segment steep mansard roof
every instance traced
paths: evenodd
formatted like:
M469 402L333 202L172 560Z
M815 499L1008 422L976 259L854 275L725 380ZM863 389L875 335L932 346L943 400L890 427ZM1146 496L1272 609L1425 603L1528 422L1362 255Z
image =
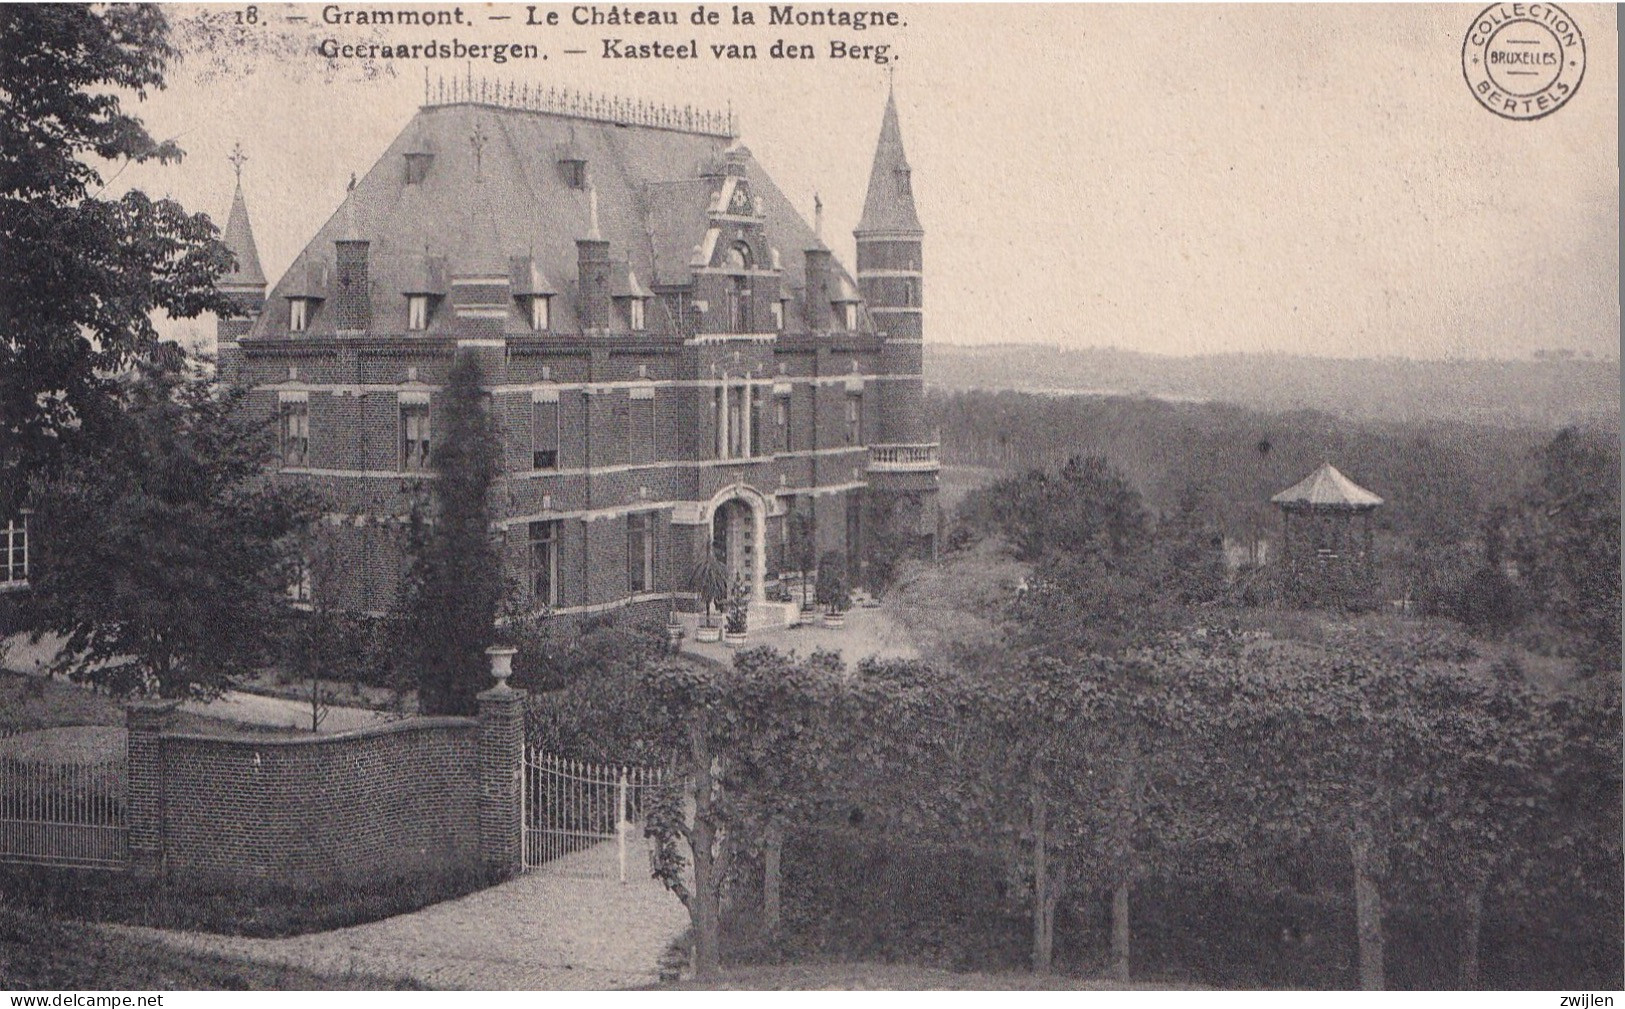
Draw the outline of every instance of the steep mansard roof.
M1355 483L1328 462L1323 464L1307 477L1292 487L1275 495L1271 500L1282 507L1297 509L1360 510L1378 507L1384 503L1384 499Z
M423 107L352 191L277 284L251 335L270 338L285 334L285 313L274 310L285 298L310 292L331 281L334 241L349 238L367 239L374 331L389 333L404 328L403 294L427 276L507 275L526 259L554 291L551 325L560 332L578 332L576 241L589 233L589 190L596 193L600 231L614 260L624 263L642 290L688 284L696 247L705 243L708 211L723 179L700 174L723 164L728 139L718 136L484 104L457 103ZM815 243L813 231L755 161L746 160L746 178L765 218L768 241L780 255L787 298L804 283L803 250ZM408 185L405 164L407 153L432 155L424 181ZM590 188L573 188L559 162L566 158L584 160ZM332 335L336 312L316 314L308 335ZM652 305L648 322L651 332L669 332L666 312ZM451 313L436 313L427 335L452 325ZM516 308L508 331L526 329ZM616 286L628 290L633 280L623 277ZM838 266L838 278L851 280Z
M912 194L911 171L904 151L894 94L889 93L870 176L862 218L856 229L856 233L877 232L919 233L921 229Z

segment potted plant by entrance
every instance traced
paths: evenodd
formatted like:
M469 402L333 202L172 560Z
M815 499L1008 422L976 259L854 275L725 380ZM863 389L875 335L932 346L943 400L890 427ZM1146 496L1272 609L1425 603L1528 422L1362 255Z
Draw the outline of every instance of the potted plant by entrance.
M695 635L698 642L713 643L720 641L722 631L712 620L713 607L719 606L728 596L729 586L727 569L709 548L696 564L689 576L689 586L704 607L704 618Z
M830 628L844 627L845 611L851 607L851 597L846 575L845 557L838 551L829 551L822 556L818 565L815 594L817 603L824 609L823 626Z
M743 577L735 577L727 602L725 629L723 637L725 644L731 647L739 647L743 645L747 636L750 590Z
M677 613L674 599L668 599L668 622L666 627L668 646L670 651L674 653L680 649L681 642L685 634L685 628Z
M812 600L808 597L812 586L812 574L817 561L816 531L811 514L802 510L791 511L787 519L788 525L788 539L787 550L789 562L795 566L799 576L801 609L807 611L812 609Z

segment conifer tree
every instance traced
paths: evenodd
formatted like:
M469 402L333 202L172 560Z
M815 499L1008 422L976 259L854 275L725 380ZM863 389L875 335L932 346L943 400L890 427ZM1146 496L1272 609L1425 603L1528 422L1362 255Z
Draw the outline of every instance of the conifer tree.
M406 587L405 626L415 660L420 712L427 714L473 714L477 708L476 696L486 685L484 649L494 641L494 623L504 591L500 560L491 536L490 490L499 472L500 445L483 388L483 372L476 357L461 356L450 372L435 425L441 433L432 450L434 472L431 513L412 540L413 560Z

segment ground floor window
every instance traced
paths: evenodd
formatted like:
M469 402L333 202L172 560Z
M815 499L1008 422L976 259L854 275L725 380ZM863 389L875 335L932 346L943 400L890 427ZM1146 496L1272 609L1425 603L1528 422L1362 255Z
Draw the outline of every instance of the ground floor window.
M0 529L0 588L24 583L28 575L28 550L27 523L25 517L7 521Z
M312 578L309 562L304 558L300 558L297 562L287 589L287 594L289 601L297 605L309 605L312 601Z
M529 523L529 573L533 602L538 606L552 607L558 605L558 555L559 521L538 521Z
M628 516L627 555L628 587L629 593L636 594L652 591L654 586L654 515L650 513L635 513Z

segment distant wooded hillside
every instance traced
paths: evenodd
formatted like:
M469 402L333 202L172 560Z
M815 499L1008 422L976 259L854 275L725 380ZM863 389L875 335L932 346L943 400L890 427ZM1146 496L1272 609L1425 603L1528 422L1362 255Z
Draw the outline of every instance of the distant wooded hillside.
M1486 511L1513 500L1535 478L1535 449L1551 440L1552 430L1533 426L1512 428L1439 421L1404 422L1351 420L1309 410L1275 413L1218 403L1193 403L1118 396L1046 396L1015 392L935 392L928 397L933 422L940 428L944 464L1009 472L1035 468L1055 469L1072 455L1102 455L1128 478L1153 509L1166 514L1187 486L1201 487L1227 532L1238 537L1279 523L1267 500L1327 461L1388 501L1379 512L1378 528L1407 537L1422 535L1448 542L1476 536Z
M1422 361L1403 359L1330 359L1277 354L1240 354L1170 357L1109 348L1068 349L1022 344L971 347L929 344L925 348L926 382L939 389L1006 389L1042 393L1090 393L1229 403L1266 411L1315 410L1338 417L1390 421L1457 421L1554 430L1566 425L1617 419L1621 408L1619 362L1551 356L1534 360Z

